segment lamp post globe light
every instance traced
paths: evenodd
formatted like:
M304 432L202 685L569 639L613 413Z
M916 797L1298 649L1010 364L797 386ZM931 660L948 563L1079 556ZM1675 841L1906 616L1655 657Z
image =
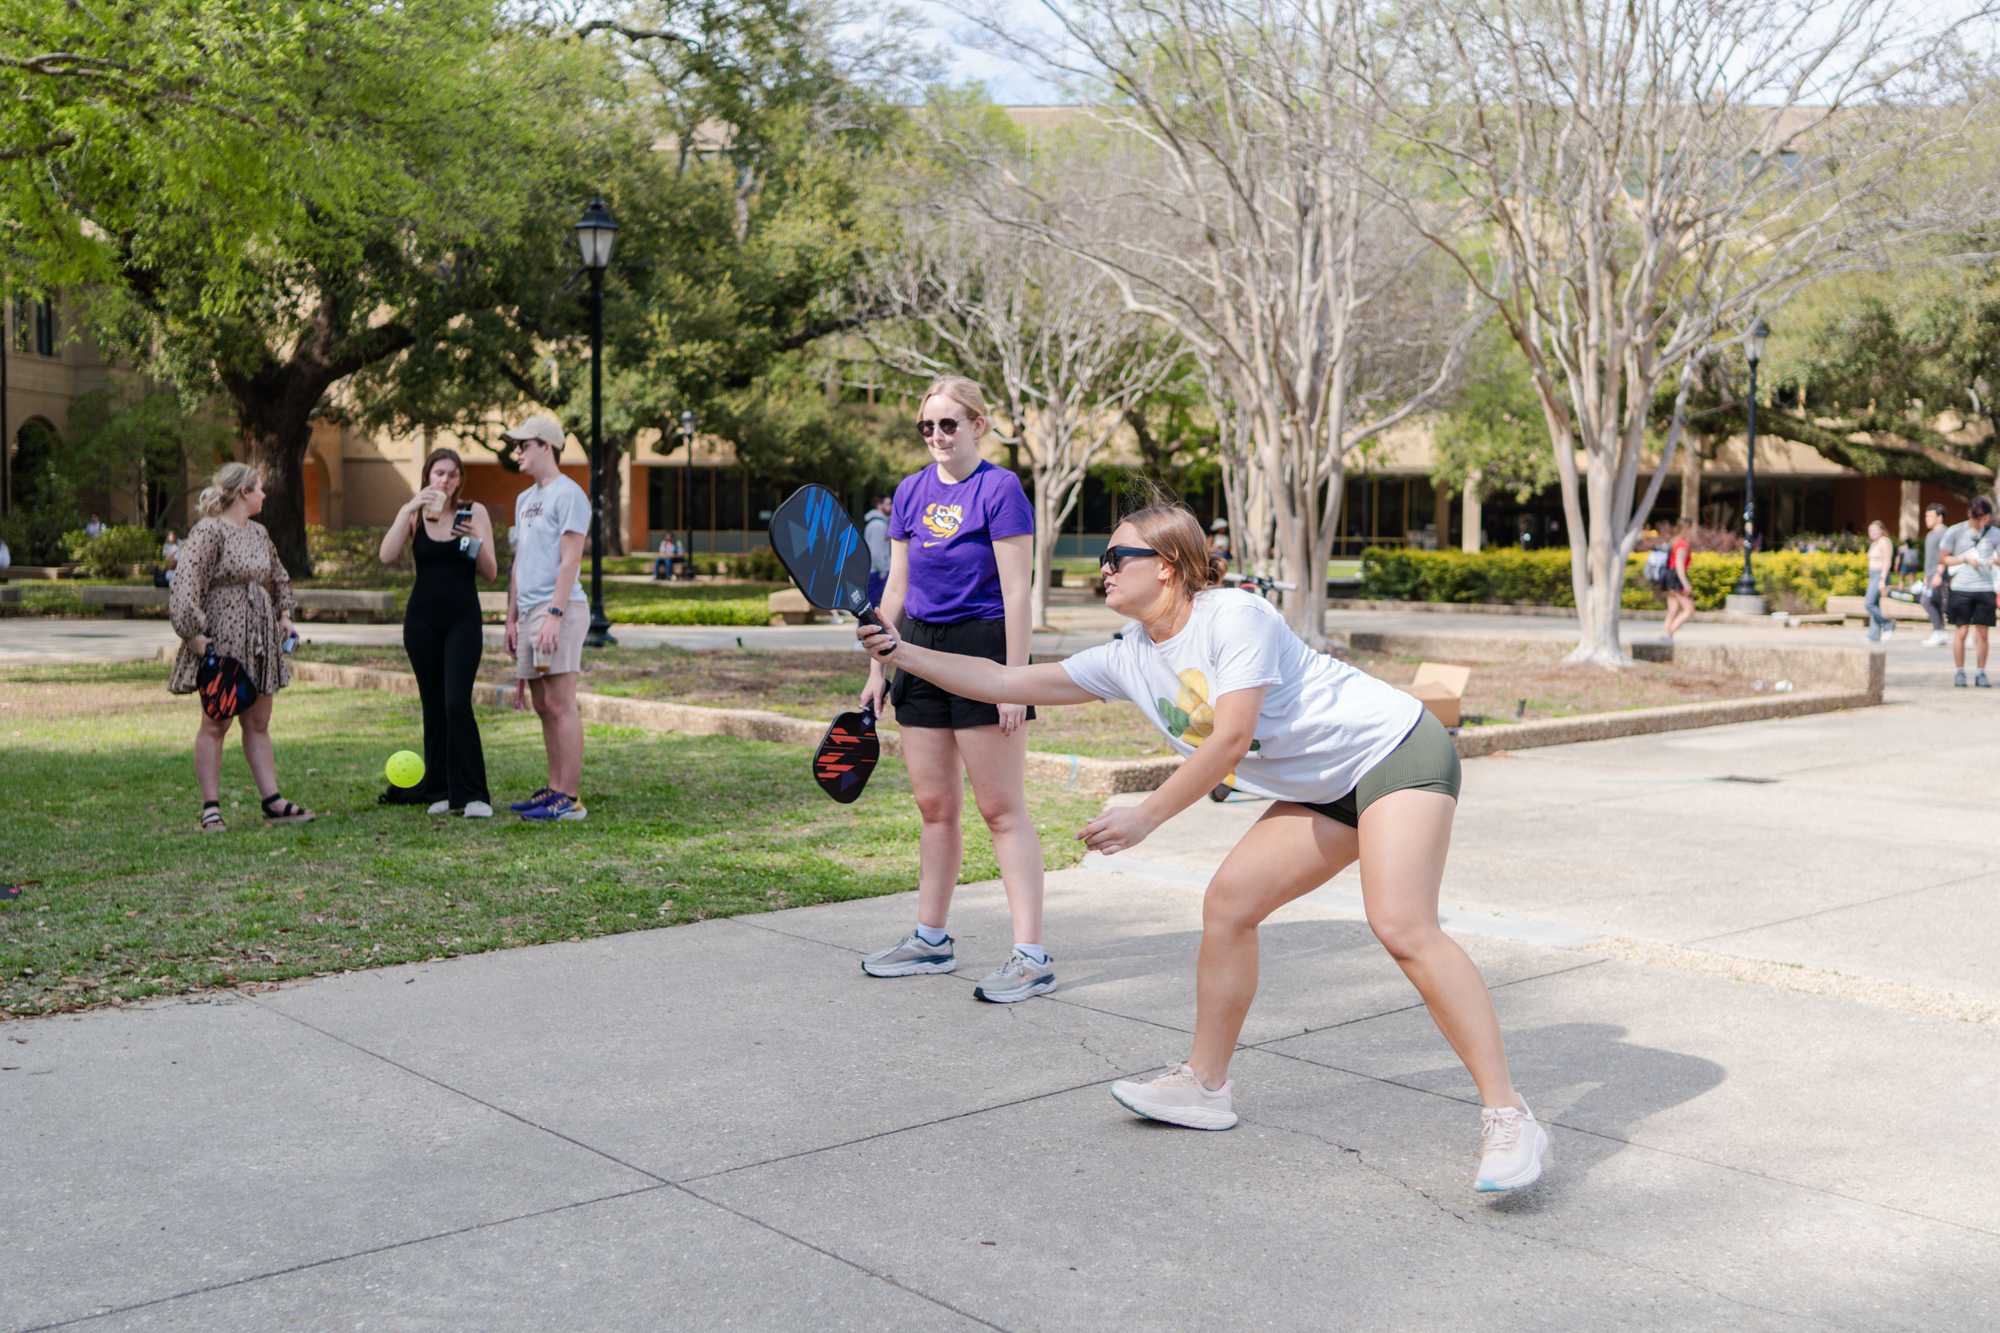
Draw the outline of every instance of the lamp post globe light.
M1749 367L1749 383L1746 407L1746 468L1743 516L1743 569L1728 599L1728 610L1749 614L1762 614L1764 609L1752 569L1752 549L1757 535L1755 481L1757 373L1770 332L1768 324L1760 317L1755 322L1746 339L1746 357Z
M609 264L618 227L603 200L592 200L574 228L584 267L589 272L591 291L591 428L589 461L591 516L591 623L586 643L593 648L615 644L603 606L601 565L602 535L601 382L604 271Z

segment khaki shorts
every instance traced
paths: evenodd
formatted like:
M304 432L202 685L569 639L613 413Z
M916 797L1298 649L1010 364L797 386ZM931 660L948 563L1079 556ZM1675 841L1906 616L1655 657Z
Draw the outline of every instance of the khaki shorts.
M547 619L548 604L525 609L520 616L517 641L516 668L517 679L529 680L580 671L582 654L589 627L590 614L586 603L570 601L558 621L560 627L557 647L546 671L537 670L534 661L534 643L542 625Z

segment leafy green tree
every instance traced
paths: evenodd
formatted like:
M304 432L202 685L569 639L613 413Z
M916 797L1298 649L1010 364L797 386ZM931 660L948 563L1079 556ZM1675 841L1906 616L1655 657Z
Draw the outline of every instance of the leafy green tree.
M1462 493L1475 475L1484 494L1510 493L1521 503L1558 481L1546 426L1529 367L1514 343L1495 325L1484 332L1472 352L1464 382L1433 428L1433 482Z
M729 439L752 472L774 476L869 456L866 422L816 381L810 346L869 317L853 300L851 279L865 250L878 241L864 186L871 162L885 151L901 115L850 78L851 55L828 34L825 11L791 0L704 0L685 6L641 6L615 24L585 24L617 71L616 151L603 155L597 182L621 226L605 281L603 420L605 509L621 512L616 458L649 446L664 454L681 447L679 416L692 411L700 434ZM586 441L589 430L588 292L567 239L548 237L540 251L518 255L505 292L488 308L460 318L441 337L366 375L366 421L398 429L444 425L478 439L512 462L491 428L502 405L529 402L554 410ZM616 550L619 524L605 529L610 548Z
M602 62L575 41L557 41L514 26L499 0L428 0L421 6L381 6L359 0L242 0L228 7L276 48L256 61L258 112L247 119L165 112L124 118L121 135L78 138L41 177L39 209L19 215L12 258L33 285L77 287L90 320L110 349L192 397L219 392L231 407L246 455L267 472L265 522L289 568L307 576L302 467L313 420L359 372L443 339L461 317L496 305L521 255L542 247L567 220L601 144L583 113L606 102ZM106 48L87 23L75 36L93 56ZM212 144L188 160L179 153L202 135ZM180 38L200 46L212 33L200 28Z

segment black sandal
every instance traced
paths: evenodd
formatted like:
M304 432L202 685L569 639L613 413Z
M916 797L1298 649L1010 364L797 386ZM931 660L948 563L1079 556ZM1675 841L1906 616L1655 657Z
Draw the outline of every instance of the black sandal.
M217 833L226 832L226 825L221 814L218 801L204 802L199 818L198 828L201 833Z
M311 812L283 798L281 793L274 792L261 801L265 819L268 824L301 823L312 821L316 816Z

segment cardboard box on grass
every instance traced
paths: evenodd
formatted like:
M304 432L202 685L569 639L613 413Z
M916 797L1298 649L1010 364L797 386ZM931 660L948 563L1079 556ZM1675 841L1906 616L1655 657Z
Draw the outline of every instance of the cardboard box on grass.
M1457 728L1461 722L1461 703L1472 669L1464 665L1424 662L1419 665L1412 683L1404 689L1417 698L1447 728Z

